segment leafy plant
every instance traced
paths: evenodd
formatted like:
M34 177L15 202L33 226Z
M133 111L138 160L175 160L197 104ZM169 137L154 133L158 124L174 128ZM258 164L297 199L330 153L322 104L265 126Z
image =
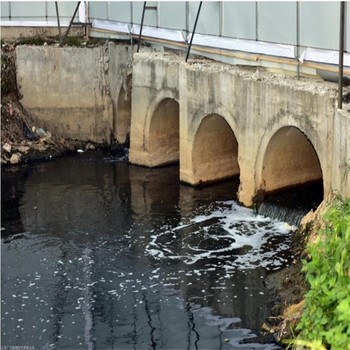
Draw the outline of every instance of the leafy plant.
M310 290L306 295L303 314L301 320L296 330L300 330L299 339L323 343L327 347L331 347L332 350L341 349L341 350L350 349L350 199L345 200L337 195L324 218L325 224L325 228L319 232L316 242L308 245L307 250L311 258L309 262L303 261L304 265L303 269L306 273L306 278L310 286Z
M301 347L304 349L315 350L326 350L326 349L322 344L320 341L307 341L299 339L296 339L289 342L289 345ZM290 346L286 348L288 349L292 348Z

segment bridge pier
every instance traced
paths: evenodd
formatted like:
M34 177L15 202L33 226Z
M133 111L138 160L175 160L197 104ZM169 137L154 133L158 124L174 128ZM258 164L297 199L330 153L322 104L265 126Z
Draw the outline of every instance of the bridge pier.
M179 161L179 107L178 102L179 98L178 73L179 57L153 53L139 53L134 55L132 89L132 110L130 136L130 148L129 159L131 163L151 167L159 166Z

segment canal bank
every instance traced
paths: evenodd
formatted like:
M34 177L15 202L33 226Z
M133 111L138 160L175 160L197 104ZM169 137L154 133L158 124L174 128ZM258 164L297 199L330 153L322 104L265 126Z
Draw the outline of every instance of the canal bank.
M54 45L38 46L21 45L16 47L17 80L22 97L21 102L36 123L53 134L66 139L75 139L109 144L114 140L121 144L130 139L130 163L152 167L180 162L180 181L192 185L210 183L240 175L240 183L237 199L246 206L252 206L274 191L308 182L322 181L324 198L335 189L348 197L350 177L345 168L349 158L350 113L346 110L350 107L344 103L344 110L337 110L337 84L317 78L287 76L281 72L272 72L258 68L234 66L198 57L184 63L184 53L162 50L150 47L134 54L130 45L107 41L98 46L61 48Z
M36 158L44 158L48 159L53 156L50 152L56 148L56 155L62 154L69 152L85 151L86 148L91 149L95 147L94 143L87 141L83 142L74 140L72 141L61 137L57 138L54 133L40 125L33 125L25 111L17 103L16 96L8 97L8 96L3 99L2 107L5 112L1 114L7 119L4 124L2 120L2 133L4 130L4 135L2 135L2 155L6 156L5 161L11 163L12 154L21 153L20 159L27 161ZM295 283L296 275L302 282L303 276L300 272L300 262L298 257L289 269L281 271L278 275L271 275L272 283L271 287L276 288L280 299L274 308L275 319L277 324L266 325L269 330L273 329L273 332L279 331L278 324L282 324L285 329L290 328L284 323L287 318L280 318L278 317L289 303L301 301L305 289L299 286L295 287ZM37 156L30 157L30 149L37 150ZM26 154L25 148L30 147ZM28 140L32 137L37 140ZM9 148L8 145L12 147L9 153ZM287 336L284 332L281 336ZM36 131L42 129L38 134ZM273 323L273 318L269 321ZM290 285L294 285L292 289ZM27 130L27 135L24 131ZM32 136L32 133L37 136Z
M50 125L40 120L33 118L33 115L24 108L21 102L22 96L18 90L16 75L16 44L3 43L1 53L1 72L2 76L1 91L1 165L13 165L35 161L40 161L51 160L59 157L89 150L111 149L112 151L117 153L121 151L120 145L113 141L108 143L107 140L97 138L97 140L85 135L76 135L77 137L59 131ZM30 44L36 41L30 40ZM73 45L78 45L75 41ZM101 47L101 42L97 44ZM43 44L42 40L38 43Z

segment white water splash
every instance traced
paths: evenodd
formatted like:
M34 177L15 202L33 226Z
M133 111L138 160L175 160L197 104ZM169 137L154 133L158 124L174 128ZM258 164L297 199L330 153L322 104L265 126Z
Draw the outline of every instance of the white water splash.
M289 249L289 241L291 233L295 228L285 223L258 215L254 214L253 210L239 206L235 201L219 202L221 208L213 210L206 215L193 216L186 225L182 221L180 225L172 228L166 227L152 235L150 243L146 246L146 253L157 260L169 259L174 260L182 260L185 264L190 265L209 259L220 259L220 265L228 271L234 269L251 269L260 266L269 269L276 269L285 264L285 260L281 254ZM276 239L279 243L273 243Z

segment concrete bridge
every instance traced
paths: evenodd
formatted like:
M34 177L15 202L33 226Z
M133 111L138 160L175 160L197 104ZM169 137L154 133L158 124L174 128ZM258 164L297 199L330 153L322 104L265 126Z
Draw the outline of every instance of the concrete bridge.
M106 46L89 49L46 47L17 47L17 74L24 105L36 121L56 134L81 140L108 141L115 137L122 144L130 134L130 163L151 167L180 162L180 181L193 185L205 184L236 176L240 177L239 200L248 207L264 193L315 180L323 180L324 196L334 189L350 198L350 112L337 109L337 85L314 79L289 77L255 68L233 66L204 59L195 59L185 64L183 56L172 53L151 52L134 53L131 66L132 53L124 46L110 43Z
M346 162L350 157L350 126L348 113L337 110L334 84L320 83L283 77L270 73L230 66L205 60L196 60L186 65L183 58L170 54L156 54L142 53L134 55L132 86L132 107L130 137L130 162L151 167L177 162L180 164L180 180L191 185L204 184L236 176L240 177L239 201L249 206L263 193L316 180L323 180L325 195L334 188L349 196L349 175Z

